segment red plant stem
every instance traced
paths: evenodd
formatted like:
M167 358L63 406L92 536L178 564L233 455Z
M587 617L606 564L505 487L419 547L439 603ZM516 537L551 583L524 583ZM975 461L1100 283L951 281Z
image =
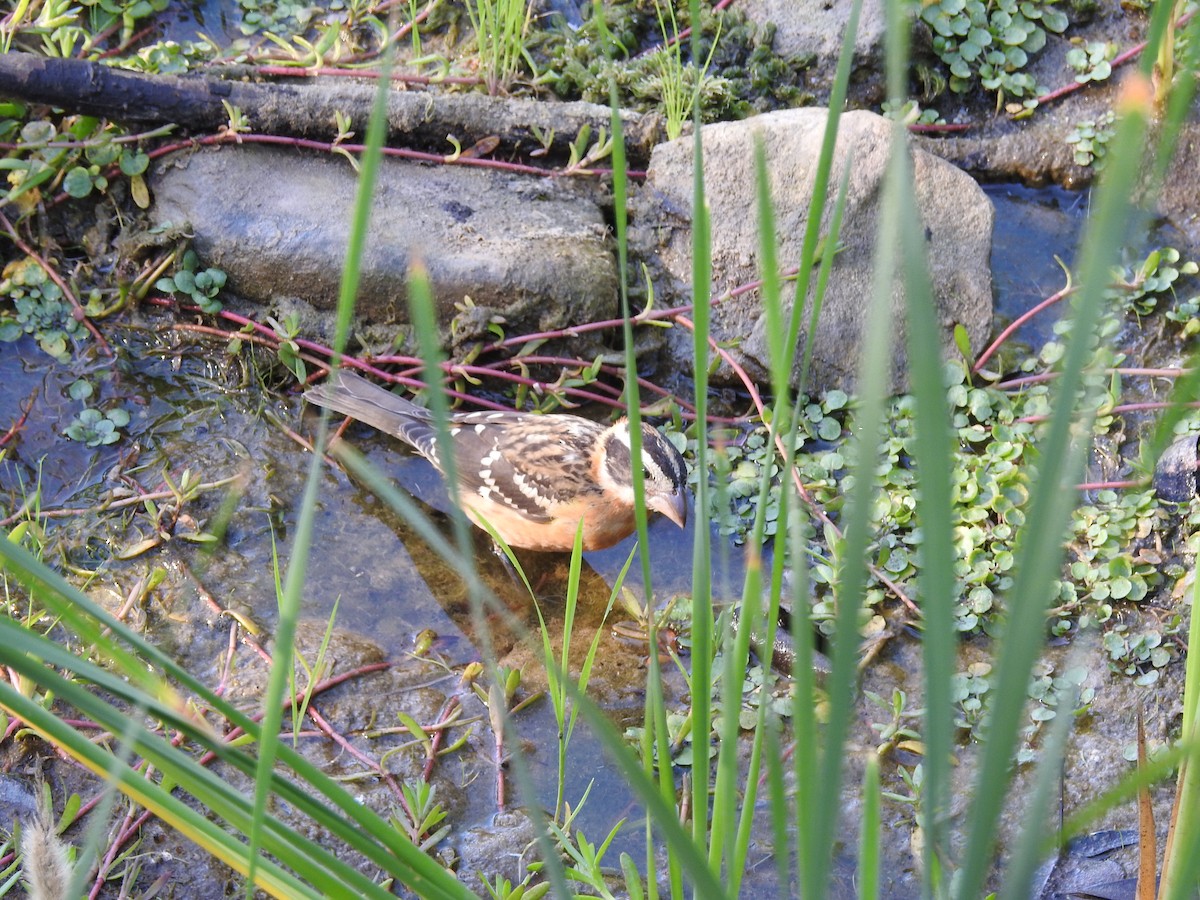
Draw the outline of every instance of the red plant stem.
M219 337L228 340L240 340L277 350L279 345L278 340L272 341L260 335L237 332L232 332L214 327L191 323L175 323L170 326L171 330L178 331L191 332ZM299 358L312 365L321 367L325 365L324 361L311 355L298 353Z
M136 143L153 138L164 137L174 130L174 125L168 125L153 129L149 131L116 136L106 136L102 138L91 138L81 141L53 141L37 145L37 149L62 149L75 150L112 144L120 145ZM11 151L18 151L31 149L28 144L9 142L0 142L0 150Z
M344 151L359 154L365 151L365 145L342 142L338 143L286 136L252 133L235 134L227 131L179 142L157 148L147 154L153 160L167 154L200 146L211 146L230 143L244 143L283 146L326 152ZM463 154L439 154L386 146L380 149L384 156L441 164L473 166L544 177L593 176L610 175L612 170L604 168L575 168L556 170L499 160L473 157ZM628 175L632 178L646 174L629 171Z
M93 336L102 352L107 356L112 357L114 353L108 343L87 316L74 294L58 272L52 267L28 244L22 240L5 214L0 210L0 226L20 250L36 262L59 288L72 306L74 319L82 324Z
M695 420L695 405L678 397L665 388L639 376L637 382L640 388L662 397L672 399L680 408L685 419ZM576 358L531 355L505 360L505 364L512 365L519 361L534 364L586 367L587 363ZM608 364L601 364L600 371L618 378L626 376L624 367ZM709 415L709 421L721 424L744 424L744 417L736 418L719 417ZM620 393L615 387L611 389Z
M978 374L984 365L1006 340L1020 327L1041 312L1059 302L1074 292L1074 288L1069 285L1039 303L1018 317L1006 327L980 355L972 368L972 373Z
M781 461L790 471L799 497L819 520L841 539L842 532L819 504L815 502L804 486L799 470L787 455L781 434L775 433L775 442ZM709 336L709 345L735 372L749 393L758 411L761 420L766 418L766 409L753 381L727 350L721 347L713 337ZM868 569L875 578L892 592L894 596L913 612L919 615L921 611L897 583L873 564L867 563ZM684 316L677 315L675 321L690 331L694 331L694 324Z
M668 47L687 38L691 35L692 29L690 26L673 36L667 37L659 48L653 48L648 52L654 52L662 47ZM723 10L732 4L733 0L718 0L712 7L713 12Z
M522 361L535 364L562 365L583 368L591 364L587 361L573 358L531 356L504 360L492 365L478 366L446 362L441 366L448 377L459 375L490 377L521 384L540 392L558 391L586 402L599 403L617 409L625 409L615 389L611 389L617 398L606 396L581 388L558 388L552 384L505 371L498 366L517 366ZM422 367L421 360L406 356L381 356L366 362L350 356L343 356L343 366L367 373L384 380L416 389L425 388L424 382L411 374ZM272 329L245 316L223 310L217 314L222 318L244 327L254 328L254 332L231 332L211 326L176 322L171 329L213 335L227 340L240 339L277 349L280 338ZM684 410L684 418L694 418L694 407L676 398L668 391L642 378L638 378L639 385L664 397L672 397ZM508 409L504 405L481 399L468 394L447 388L448 396L499 411ZM321 357L332 357L332 350L324 345L303 339L294 339L297 345ZM300 357L321 371L327 371L328 365L324 359L302 353ZM412 372L390 373L377 367L385 364L399 364L412 366ZM147 302L168 307L180 305L166 298L147 298ZM602 370L621 378L625 370L614 366L603 366ZM710 416L710 421L726 424L739 424L741 420Z
M96 898L106 879L106 875L120 851L155 814L145 809L136 819L129 813L102 861L89 898ZM321 734L333 740L353 755L383 775L385 780L391 777L377 763L355 749L322 718L310 705L308 711L313 717ZM390 668L389 662L367 664L320 682L311 692L312 697L355 678ZM98 804L103 794L92 798L80 807L77 818L87 813ZM209 751L200 758L199 765L207 765L217 758L215 752ZM182 744L183 734L178 731L170 741L176 748ZM235 729L225 736L226 742L242 734L240 729ZM285 698L284 707L288 709L295 698ZM253 717L255 721L261 721L261 715ZM402 795L397 786L394 790ZM260 653L266 653L259 648ZM269 654L266 659L270 662Z
M1112 490L1144 487L1150 483L1150 479L1140 479L1136 480L1132 480L1105 482L1086 482L1075 485L1076 490L1081 491L1108 490Z
M99 44L106 40L120 28L122 23L120 19L115 19L108 26L90 37L82 43L75 55L75 59L85 59L90 52ZM99 58L104 58L109 54L105 54L101 54ZM111 53L116 51L107 51Z
M119 853L124 840L136 832L131 826L134 822L134 814L132 806L126 813L124 821L116 830L116 839L111 842L104 855L103 859L99 861L95 878L89 894L89 900L96 900ZM148 822L150 814L148 810L142 814ZM149 779L149 770L145 774Z
M18 418L0 438L0 447L4 446L23 428L28 416L34 405L37 395L38 389L35 387L25 402L19 406L21 413Z
M622 317L598 322L586 323L561 329L518 336L498 341L484 348L485 352L515 346L520 346L531 341L567 338L584 334L598 330L621 328L625 321ZM691 313L695 304L686 304L670 308L645 310L632 317L631 321L634 326L647 322L668 320L680 314ZM753 291L762 286L762 280L758 279L730 289L712 301L714 305ZM779 273L781 280L791 280L799 271L798 267L788 267Z
M1073 82L1051 91L1035 99L1039 105L1061 98L1081 89L1092 82ZM1140 55L1147 46L1147 42L1141 42L1118 54L1112 61L1110 65L1114 70ZM1195 10L1177 18L1174 24L1174 29L1181 29L1195 14Z
M142 29L130 36L129 40L117 47L106 51L98 55L97 60L107 59L121 54L125 52L131 47L135 45L150 34L157 30L157 25L151 25Z
M907 130L911 133L922 134L934 134L962 132L974 127L972 123L951 123L929 124L914 124L907 126Z
M1125 376L1140 376L1174 378L1190 373L1190 369L1168 368L1162 369L1117 367L1104 369L1105 374L1115 374ZM1034 384L1049 382L1059 377L1059 372L1044 372L1031 375L1019 377L996 383L994 387L1001 390L1006 390L1023 387Z
M445 731L442 724L450 721L458 712L461 708L461 701L455 696L450 696L443 705L433 727L433 733L430 739L430 747L422 775L424 781L428 783L431 779L440 746L444 739Z
M369 768L378 773L402 805L407 807L400 789L393 776L384 769L380 763L372 759L352 745L326 722L311 702L306 711L310 718L324 734ZM388 661L363 665L336 676L328 678L316 684L308 694L311 700L326 691L354 678L391 668ZM248 635L242 641L261 657L267 665L273 665L273 658L257 640ZM221 615L229 613L202 586L193 576L193 581L196 585L202 598ZM201 756L200 765L207 765L217 755L212 750ZM234 728L224 736L227 743L243 733L240 728ZM296 698L285 698L283 702L285 709L289 708ZM253 720L261 721L261 714Z
M1173 402L1169 401L1158 401L1115 405L1111 407L1102 408L1099 413L1105 415L1114 415L1132 412L1162 409L1184 408L1195 409L1200 409L1200 401ZM1050 416L1044 415L1033 415L1012 420L1016 423L1038 423L1046 421Z
M423 23L442 1L440 0L430 0L422 10L410 21L405 23L398 28L396 33L387 40L384 44L397 42L407 36L416 25ZM385 1L375 5L374 12L377 16L397 5L404 0L383 0Z

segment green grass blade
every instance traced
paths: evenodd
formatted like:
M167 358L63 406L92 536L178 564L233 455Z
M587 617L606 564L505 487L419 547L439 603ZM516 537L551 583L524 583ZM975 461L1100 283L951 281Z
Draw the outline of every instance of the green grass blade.
M677 860L696 896L712 900L719 900L730 896L709 867L702 850L680 823L672 804L663 798L658 786L643 770L641 763L631 751L604 711L585 695L577 692L572 685L572 699L604 748L619 770L622 778L644 805L669 853Z
M919 816L924 836L923 890L926 896L935 895L934 879L949 849L947 830L951 757L954 730L951 688L957 649L954 625L955 565L951 488L953 434L951 434L941 354L929 352L929 336L942 333L929 276L923 230L913 190L913 174L907 153L897 155L898 175L892 197L897 206L907 313L907 351L911 388L915 398L915 459L920 488L916 498L916 515L922 531L917 589L922 613L925 708L923 765L925 776ZM905 142L901 125L895 125L892 139L898 147Z
M1181 900L1194 895L1200 876L1200 855L1193 851L1200 843L1200 719L1197 712L1200 697L1200 655L1189 653L1186 664L1183 718L1181 732L1189 746L1183 761L1177 788L1179 792L1177 818L1172 839L1172 851L1164 863L1159 896L1169 900ZM1193 566L1192 616L1189 625L1189 648L1200 647L1200 618L1194 611L1200 608L1200 562Z
M874 285L863 337L859 378L860 402L856 417L860 427L847 449L853 483L846 500L843 546L836 549L838 578L830 676L827 681L829 715L819 761L813 818L814 847L805 872L818 897L826 890L840 811L845 746L853 713L859 641L859 614L865 598L871 511L875 492L875 475L885 415L884 402L892 354L889 344L891 295L898 250L895 239L900 225L895 186L905 170L899 158L906 150L901 142L893 142L881 215L873 277Z
M300 506L276 629L273 659L266 692L254 800L254 822L249 833L250 871L245 897L249 900L259 856L257 851L261 837L261 821L265 818L272 773L278 753L279 730L282 719L281 701L293 674L293 647L313 533L316 504L322 474L323 454L328 435L328 411L323 411ZM389 52L385 57L368 128L367 141L361 164L353 222L339 296L338 317L333 353L335 363L345 345L357 291L361 257L367 234L374 187L386 126L386 109L389 84L390 56Z
M696 440L695 465L701 475L696 482L696 510L708 510L710 488L707 475L710 470L707 427L708 373L712 271L710 222L705 194L701 109L699 103L693 105L692 287L693 293L693 364L696 417ZM712 660L715 649L713 612L711 535L705 526L694 529L692 580L692 709L695 746L706 747L712 724L711 696L708 687L712 682ZM699 847L707 843L709 824L708 779L696 777L692 784L693 839ZM691 22L700 22L700 0L689 0ZM699 28L692 32L693 59L701 58ZM710 863L716 862L710 852Z
M259 827L263 846L316 886L325 885L325 890L346 879L367 895L388 896L348 866L337 862L336 858L303 842L296 846L296 836L265 815L260 817L241 794L162 737L148 733L139 723L131 736L131 746L165 775L245 834L252 827ZM249 878L251 867L247 847L238 841L228 842L223 828L193 813L190 808L103 749L95 745L50 712L20 695L7 684L0 683L0 703L69 752L99 775L114 773L119 789ZM126 730L133 720L126 711L109 705L91 692L53 672L38 673L43 663L37 656L16 656L8 664L29 677L41 677L58 698L71 704L108 730ZM258 884L268 889L284 872L264 873L254 867Z
M840 116L845 104L854 56L854 48L863 0L852 0L830 95L826 129L816 167L811 203L800 253L799 269L787 334L786 348L796 348L799 338L799 332L821 236L823 214L828 193ZM807 384L807 369L821 307L820 298L816 297L809 315L802 366L798 383L802 392ZM835 244L828 240L826 253L832 258Z
M863 807L860 835L858 867L858 900L875 900L879 897L881 853L880 842L880 802L881 794L879 757L872 753L867 758L863 781Z
M172 684L177 684L227 722L258 740L259 726L154 646L38 561L24 547L0 540L0 554L7 576L23 584L40 603L85 643L97 643L105 660L134 660L132 674L115 661L103 668L78 658L53 641L31 644L32 634L10 620L0 617L0 664L21 667L24 654L32 652L38 662L28 670L31 683L42 684L55 675L50 666L74 672L114 697L147 710L149 714L247 775L254 776L257 763L255 757L231 747L205 727L198 728ZM275 793L365 855L390 874L424 896L469 897L454 878L309 761L284 744L279 747L280 761L291 769L299 783L273 774ZM150 688L144 688L136 678L149 674ZM123 712L112 728L119 731L124 720ZM88 711L99 720L104 707ZM219 792L226 787L218 781L210 789ZM206 769L193 777L206 779Z
M1051 802L1060 796L1056 787L1063 774L1063 763L1067 742L1073 722L1073 712L1078 702L1077 687L1066 704L1059 702L1053 724L1040 749L1033 790L1023 814L1025 824L1020 833L1004 879L1000 900L1023 900L1033 895L1031 883L1036 869L1043 862L1045 841L1042 840L1042 823L1052 821Z
M991 713L981 766L975 784L968 842L955 894L965 899L979 896L992 856L996 823L1010 783L1010 766L1017 739L1031 670L1044 641L1044 613L1061 566L1068 515L1075 502L1073 485L1082 471L1084 451L1081 441L1073 441L1074 414L1084 386L1083 373L1088 362L1109 275L1108 265L1125 239L1132 192L1139 173L1146 120L1145 110L1126 102L1094 205L1095 211L1084 240L1078 301L1045 436L1039 444L1038 469L1025 526L1018 542L1012 589L1008 595L1008 618L1003 628Z

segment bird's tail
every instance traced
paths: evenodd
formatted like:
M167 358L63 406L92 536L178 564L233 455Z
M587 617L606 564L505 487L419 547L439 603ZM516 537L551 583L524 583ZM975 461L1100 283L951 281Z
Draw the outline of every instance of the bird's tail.
M394 436L412 442L409 432L416 425L428 428L428 411L347 370L340 370L323 384L314 387L305 392L304 399L315 405L325 407L363 422Z

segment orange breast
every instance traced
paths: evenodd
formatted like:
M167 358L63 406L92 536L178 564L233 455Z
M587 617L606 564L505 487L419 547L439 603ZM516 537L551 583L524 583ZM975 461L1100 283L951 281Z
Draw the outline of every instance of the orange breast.
M603 506L586 499L557 509L553 520L545 523L534 522L503 506L486 501L475 493L459 497L469 518L486 531L483 520L511 547L547 552L568 552L572 550L579 519L583 520L583 549L588 551L608 548L622 540L636 529L633 508Z

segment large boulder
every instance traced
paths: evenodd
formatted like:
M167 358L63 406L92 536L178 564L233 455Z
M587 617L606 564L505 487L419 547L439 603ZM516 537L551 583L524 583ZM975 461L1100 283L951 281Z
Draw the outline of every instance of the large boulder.
M705 183L712 224L713 297L760 278L753 146L756 134L763 138L775 214L780 266L796 266L807 222L813 181L827 120L827 110L808 108L768 114L744 121L703 127ZM832 175L833 195L848 163L851 169L840 240L814 339L814 356L806 387L853 389L872 291L884 175L892 141L892 123L870 112L850 112L841 117ZM927 336L930 351L954 353L953 326L963 324L976 352L990 336L993 292L989 264L994 209L980 187L961 170L924 152L910 151L940 324L939 334ZM668 281L687 286L691 279L693 146L690 137L659 146L654 152L638 210L640 240L657 258ZM766 380L768 363L765 316L757 290L716 304L712 313L712 333L756 379ZM892 289L893 391L904 391L906 367L904 292L898 278ZM691 360L691 338L680 333L667 342L672 364L688 367ZM724 364L714 374L715 383L733 383L735 374ZM795 383L805 337L802 330L792 369ZM794 291L786 284L783 297L789 306Z
M386 158L380 168L362 268L357 310L360 329L398 330L407 322L406 277L409 264L418 257L428 269L447 347L489 339L489 325L500 323L511 336L614 317L617 307L616 268L601 208L554 180L448 165L436 166ZM188 228L203 263L226 270L230 290L249 300L287 304L296 297L321 310L336 304L357 188L357 174L345 159L256 146L230 147L175 156L158 165L152 174L152 222Z

